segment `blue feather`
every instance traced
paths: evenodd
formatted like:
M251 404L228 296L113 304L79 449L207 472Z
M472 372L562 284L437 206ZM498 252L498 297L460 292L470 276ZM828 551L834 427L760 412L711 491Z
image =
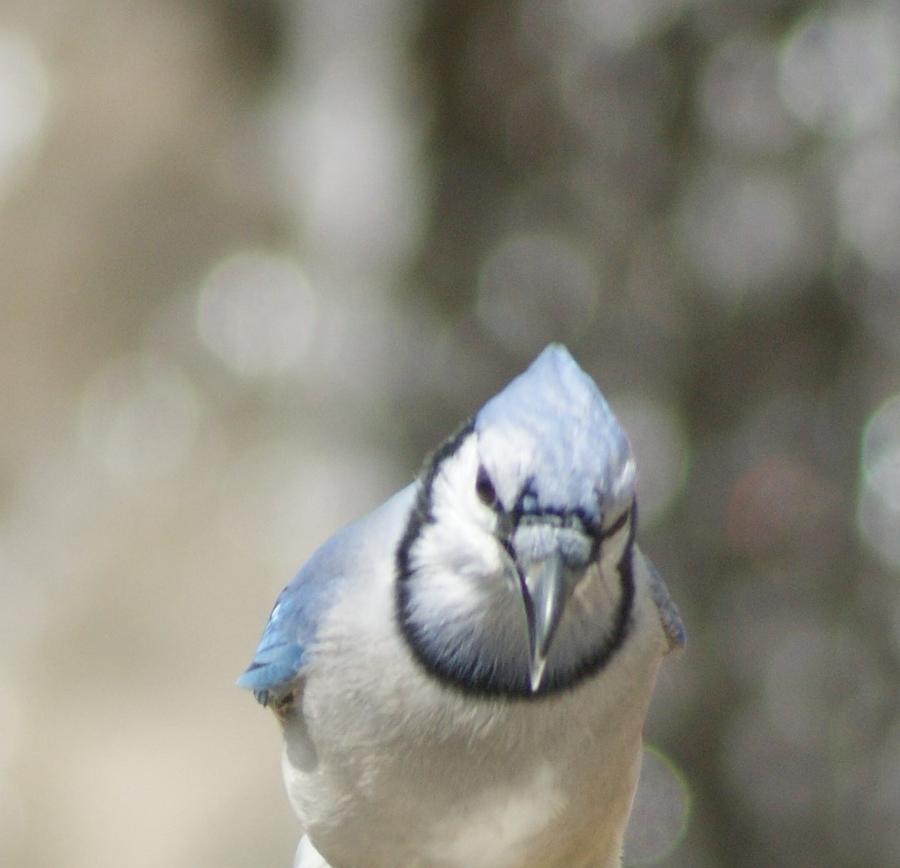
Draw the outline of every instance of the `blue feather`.
M593 380L585 373L562 345L550 344L529 367L482 407L475 418L480 454L485 468L507 508L511 508L529 475L539 472L535 494L544 509L579 509L592 520L598 508L613 516L629 506L633 497L634 463L628 438Z
M358 532L359 523L354 523L341 530L318 548L277 598L251 663L237 681L239 687L252 690L257 700L264 706L286 693L314 657L317 634L322 621L336 600L348 576L364 577L365 573L360 571L359 562L366 535ZM413 501L414 495L413 486L409 486L390 499L364 521L377 538L379 532L392 533L390 527L384 528L382 522L395 523L402 521Z
M238 686L252 690L258 701L264 705L287 688L309 662L321 619L334 598L344 572L345 551L341 545L342 531L317 550L278 596L251 663L237 681Z
M302 570L298 577L281 592L274 607L250 665L237 681L238 686L252 690L260 704L267 705L272 694L295 678L306 661L307 651L310 641L314 638L317 610L322 602L321 594L304 593L310 589L302 587Z

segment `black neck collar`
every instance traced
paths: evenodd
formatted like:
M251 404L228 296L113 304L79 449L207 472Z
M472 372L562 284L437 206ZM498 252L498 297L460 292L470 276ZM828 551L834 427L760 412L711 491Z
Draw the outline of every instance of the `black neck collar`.
M564 669L549 669L538 692L532 692L527 669L513 673L496 666L479 665L476 659L457 655L451 662L435 653L433 643L427 642L421 628L412 617L412 594L416 575L411 563L411 549L422 531L435 520L432 509L432 488L441 464L453 455L474 431L474 422L470 420L440 446L428 462L420 479L415 504L395 554L395 613L401 632L415 659L429 676L444 685L470 695L493 699L534 700L572 689L600 672L622 646L630 629L635 593L633 570L633 555L637 518L636 504L632 504L629 536L621 558L617 565L620 592L617 606L610 623L604 626L604 636L595 649L575 665ZM470 658L470 663L459 662ZM472 642L479 640L473 635Z

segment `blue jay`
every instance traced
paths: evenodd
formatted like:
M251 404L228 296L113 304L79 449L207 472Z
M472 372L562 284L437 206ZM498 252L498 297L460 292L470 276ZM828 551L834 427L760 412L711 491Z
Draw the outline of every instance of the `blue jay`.
M639 774L642 727L661 657L684 642L683 626L662 580L636 545L635 467L629 442L598 389L562 345L552 345L432 454L418 480L323 544L278 597L251 665L238 681L278 715L285 738L283 771L290 800L305 830L294 868L613 868L620 865L622 840Z

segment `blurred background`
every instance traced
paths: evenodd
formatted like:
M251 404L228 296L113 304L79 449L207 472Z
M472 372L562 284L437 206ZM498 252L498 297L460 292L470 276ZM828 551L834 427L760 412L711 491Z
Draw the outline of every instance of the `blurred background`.
M288 867L298 832L280 783L278 726L232 683L249 659L276 593L321 540L413 478L428 450L552 340L563 340L598 382L629 431L638 457L643 546L664 572L689 630L688 652L665 663L647 730L648 752L626 863L690 868L900 865L900 6L893 2L758 0L309 0L43 0L0 1L0 356L4 418L0 434L0 865L24 868Z

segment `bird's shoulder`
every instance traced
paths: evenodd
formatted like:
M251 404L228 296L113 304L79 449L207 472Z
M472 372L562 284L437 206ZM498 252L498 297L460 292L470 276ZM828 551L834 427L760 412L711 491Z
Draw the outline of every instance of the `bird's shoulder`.
M649 577L649 586L650 594L659 616L660 623L666 638L668 651L677 651L683 649L686 644L686 632L677 607L669 592L666 584L661 575L650 559L642 555Z
M366 562L385 547L396 545L415 500L415 485L410 485L393 496L371 513L338 531L315 551L277 598L251 663L238 680L239 686L252 690L260 703L267 705L289 689L312 657L320 624L350 582L366 576Z

